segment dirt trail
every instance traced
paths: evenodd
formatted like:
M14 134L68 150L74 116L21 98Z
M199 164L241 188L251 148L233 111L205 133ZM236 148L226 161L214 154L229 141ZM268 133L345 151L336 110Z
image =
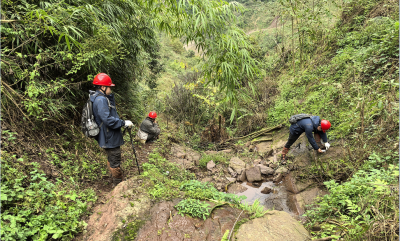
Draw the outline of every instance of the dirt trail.
M112 178L109 176L92 183L88 183L95 191L98 198L95 203L88 206L93 210L99 210L108 203L113 192L119 193L120 189L116 187L113 187ZM144 163L148 162L148 156L157 145L156 143L151 143L144 145L138 145L134 143L138 161L141 168ZM127 142L121 147L122 151L122 162L126 161L130 159L134 158L133 151L130 143ZM138 176L138 170L136 166L124 170L124 181L132 178L133 177ZM88 235L82 234L75 237L74 240L88 240L84 237ZM83 219L86 223L89 223L92 216L88 216ZM107 172L107 176L111 174ZM122 189L126 189L123 186ZM104 167L106 170L106 165Z

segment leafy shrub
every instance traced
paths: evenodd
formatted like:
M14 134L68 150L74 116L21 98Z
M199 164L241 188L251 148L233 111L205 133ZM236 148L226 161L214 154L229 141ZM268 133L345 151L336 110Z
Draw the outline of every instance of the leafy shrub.
M206 154L202 156L202 157L199 161L199 166L203 168L205 168L206 167L208 162L212 160L213 160L215 164L224 163L222 164L227 164L229 163L227 159L224 155L221 154L209 155Z
M195 52L192 50L188 50L187 54L186 55L187 58L191 58L195 56Z
M88 209L87 202L95 201L96 197L94 192L91 188L80 192L74 187L69 187L59 180L54 184L48 180L44 175L39 172L40 165L35 162L28 163L23 159L3 153L2 158L2 180L1 191L2 213L1 217L2 227L0 232L2 240L39 240L58 239L62 237L65 240L71 240L75 234L82 231L86 224L81 218L83 215L88 214Z
M210 205L203 201L202 203L200 200L194 199L188 198L190 199L185 199L178 203L175 207L178 211L178 214L181 214L183 217L185 213L193 217L201 218L205 220L209 215Z
M185 191L185 196L187 197L199 199L213 200L232 203L233 204L238 205L240 204L242 200L246 199L246 196L242 195L243 196L239 196L235 194L220 192L212 185L209 183L203 183L199 181L195 180L191 180L187 182L186 182L181 185L180 190Z
M182 43L179 39L175 39L171 41L170 45L173 51L178 54L182 54L184 50L184 48Z
M362 239L368 237L375 237L371 240L398 240L398 234L396 234L399 227L397 206L399 205L398 191L392 192L391 186L398 187L398 178L399 172L397 167L393 165L389 165L387 169L382 168L378 169L373 169L360 170L355 174L348 181L341 184L337 183L333 180L324 183L329 191L329 194L324 196L317 201L316 205L310 207L311 209L306 211L306 215L309 220L306 227L321 226L321 231L312 231L312 233L318 237L322 237L333 236L337 238L346 236L348 240ZM365 167L372 167L376 162L374 157L370 159L370 164ZM385 222L390 223L389 227L380 223ZM335 235L338 232L342 234L339 236Z
M250 214L251 214L250 219L261 217L265 215L268 211L269 210L264 211L264 206L262 205L260 205L260 203L258 199L256 199L251 206L247 203L243 204L240 204L241 209L245 210L246 211Z

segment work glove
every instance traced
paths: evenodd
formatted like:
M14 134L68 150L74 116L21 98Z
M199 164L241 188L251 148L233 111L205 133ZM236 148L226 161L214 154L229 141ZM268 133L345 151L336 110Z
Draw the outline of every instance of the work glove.
M130 128L134 125L133 124L130 120L125 120L125 128Z
M330 145L328 142L324 144L327 151L329 149Z

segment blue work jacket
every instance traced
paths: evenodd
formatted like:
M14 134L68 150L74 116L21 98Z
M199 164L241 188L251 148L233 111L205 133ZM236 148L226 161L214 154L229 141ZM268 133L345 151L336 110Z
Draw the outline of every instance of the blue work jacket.
M313 133L318 133L323 141L327 143L327 134L322 131L318 131L318 126L320 126L321 121L319 116L312 116L311 118L307 118L299 120L296 124L292 124L290 127L290 133L295 135L299 135L305 132L309 142L315 150L318 150L319 148L314 138Z
M94 117L96 122L100 128L99 135L95 138L101 148L113 148L118 147L124 144L123 137L121 131L121 127L125 126L125 121L119 118L115 105L115 100L113 94L109 95L104 95L101 91L97 90L98 91L90 91L90 99L93 103L93 109ZM111 107L110 108L106 97L110 102Z

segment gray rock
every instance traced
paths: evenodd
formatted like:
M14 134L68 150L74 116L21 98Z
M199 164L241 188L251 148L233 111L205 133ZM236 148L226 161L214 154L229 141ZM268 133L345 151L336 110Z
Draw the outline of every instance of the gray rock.
M247 180L250 182L261 181L262 179L260 169L259 167L254 167L250 168L245 171L246 173Z
M261 164L258 164L260 165L256 165L260 168L261 173L265 175L269 175L274 174L274 169L273 169L270 167L265 166Z
M258 241L262 240L275 241L305 241L311 239L308 232L301 224L293 218L287 212L273 210L269 212L261 218L257 218L245 223L241 225L235 236L237 241Z
M212 160L208 162L207 165L207 169L211 171L216 165L213 161L214 160Z
M269 164L269 167L275 169L277 166L278 168L278 165L274 163Z
M278 183L282 181L283 177L284 177L282 173L278 173L273 179L274 184L275 183Z
M240 173L241 173L242 169L245 169L246 165L244 162L237 157L232 157L230 160L229 167L231 167L235 172Z
M229 183L237 181L236 180L236 178L226 177L226 178L229 182Z
M262 142L256 145L256 146L258 153L259 153L265 156L268 156L272 154L273 150L271 147L271 142Z
M254 145L250 145L249 148L249 152L253 152L255 147Z
M253 164L256 165L261 164L262 160L261 159L257 159L253 161Z
M274 190L272 188L266 187L262 190L261 189L261 193L266 194L268 194L272 192Z
M245 182L247 179L246 175L246 171L243 170L240 175L237 176L237 181Z
M229 185L227 192L227 193L231 193L236 194L241 193L247 190L248 188L245 187L237 183L233 183L235 184Z
M184 153L178 152L177 154L176 152L176 157L179 158L180 158L184 159L186 156L186 154Z
M232 177L236 177L238 175L237 172L236 172L230 167L229 166L228 171Z
M289 170L285 167L279 167L276 171L276 173L287 173L288 171Z

